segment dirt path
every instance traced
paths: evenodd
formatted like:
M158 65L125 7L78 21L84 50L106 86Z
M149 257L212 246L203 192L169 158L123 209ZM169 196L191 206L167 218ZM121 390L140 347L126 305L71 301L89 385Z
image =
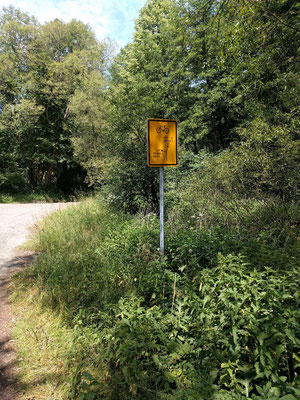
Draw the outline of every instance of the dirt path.
M46 215L56 210L65 208L74 203L54 203L48 204L0 204L0 400L14 400L18 398L16 387L16 382L13 370L15 359L15 353L12 341L10 337L12 317L11 309L8 298L8 287L10 275L16 270L32 260L34 253L17 250L30 236L30 230L36 222Z

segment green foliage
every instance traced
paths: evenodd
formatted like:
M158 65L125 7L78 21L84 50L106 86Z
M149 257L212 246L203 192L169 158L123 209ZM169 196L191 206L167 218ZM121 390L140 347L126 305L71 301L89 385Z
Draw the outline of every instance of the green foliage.
M239 0L219 1L163 1L151 0L142 8L136 24L133 42L124 48L116 58L112 66L107 99L108 105L105 117L107 132L105 144L101 146L102 158L97 150L89 171L95 170L95 164L102 166L101 178L106 185L107 192L112 194L111 199L126 211L133 212L139 210L157 212L157 177L154 171L146 169L146 119L150 117L179 119L180 157L180 171L176 177L177 183L193 168L185 154L199 155L203 150L216 156L216 168L210 161L207 165L214 175L223 187L215 192L214 197L224 190L236 193L238 198L260 197L278 197L284 201L297 199L299 181L296 175L296 167L299 161L299 32L295 27L298 20L298 5L293 1L250 2L246 3ZM196 184L202 188L201 178ZM228 172L232 181L227 178Z
M27 203L50 202L55 202L74 201L76 196L67 196L64 192L56 190L51 189L43 190L42 189L36 190L29 190L25 191L24 188L25 185L21 186L11 188L6 191L0 191L0 203Z
M153 211L157 212L159 207L159 200L157 190L159 182L159 171L155 168L149 168L145 160L145 154L141 153L140 146L131 145L130 156L124 160L115 159L106 171L105 184L102 190L109 200L112 207L113 208L134 214L140 212L146 214Z
M13 172L7 171L6 172L1 174L0 177L0 185L2 190L7 191L5 190L12 192L23 191L26 186L26 184L24 176L21 170L17 172L18 171Z
M297 359L298 340L297 307L299 300L296 289L297 283L288 289L295 276L295 269L283 277L272 273L270 269L249 271L249 265L240 257L231 255L224 257L220 255L216 268L200 270L189 284L184 275L177 277L176 298L173 308L154 306L150 308L141 307L141 299L131 299L127 302L120 302L114 327L103 333L107 350L106 357L111 366L113 377L113 387L119 386L119 398L127 398L135 388L137 398L156 398L159 392L178 394L183 398L207 398L223 386L238 394L243 398L249 397L259 382L270 380L269 388L275 399L287 393L298 393L291 383L285 383L289 374L288 359Z
M84 153L76 148L75 155L72 137L80 137L97 133L101 119L101 113L93 118L99 120L98 125L92 128L82 124L82 112L90 118L97 106L101 109L99 98L103 98L104 84L104 72L108 46L98 42L88 26L74 20L66 24L58 19L40 26L34 19L11 7L2 9L0 20L0 49L1 69L0 94L0 140L3 157L0 164L3 183L11 181L10 173L22 175L28 186L41 188L51 185L70 193L82 186L86 173L84 169L85 164L80 154ZM78 108L79 97L84 98L90 97L94 107L87 105L83 111ZM89 91L92 84L95 91Z
M158 234L158 220L154 217L128 217L113 213L103 203L94 200L82 204L50 218L40 229L36 245L41 255L33 270L39 286L43 291L44 302L58 309L74 330L74 351L68 355L70 368L80 368L75 371L71 398L120 399L133 398L221 399L268 398L297 398L299 391L297 371L299 367L299 273L297 267L299 252L293 240L283 249L245 232L227 232L223 229L206 230L188 221L178 227L167 226L167 255L162 261L157 250ZM79 365L77 354L82 358Z
M13 173L24 176L32 184L38 186L54 183L60 188L79 186L87 174L87 183L92 186L105 184L113 202L128 211L157 211L157 175L146 167L146 153L145 122L148 117L173 118L179 120L180 156L182 177L191 167L182 153L198 155L203 149L214 154L230 149L221 158L231 159L237 174L249 180L247 197L257 191L275 194L287 200L296 198L298 181L295 175L298 146L296 140L299 133L299 31L297 27L299 8L297 2L288 0L256 1L193 1L151 0L141 10L135 26L134 40L121 51L110 68L110 74L104 74L109 63L110 43L99 43L86 25L74 20L67 24L57 20L41 25L27 15L13 8L3 9L0 30L1 62L0 103L1 181L7 181L5 175ZM237 171L239 160L243 160L242 171ZM234 142L236 147L232 154L230 147ZM282 187L278 187L279 180L285 181Z
M58 20L40 26L18 11L6 10L2 17L0 37L2 67L0 124L1 182L13 187L26 169L31 181L39 185L55 177L57 183L68 181L66 172L74 166L74 154L87 171L89 184L101 184L109 206L100 199L88 202L50 218L40 229L35 248L42 253L32 271L47 304L58 310L74 331L74 348L67 356L74 377L70 397L76 399L239 399L296 399L299 395L299 273L297 266L299 259L299 180L297 167L299 162L299 7L297 2L288 0L257 1L219 0L151 0L141 9L132 43L125 47L116 58L106 82L104 76L107 46L100 45L86 26L76 21L65 24ZM166 255L163 260L158 253L158 222L154 213L158 208L158 170L146 166L146 121L148 117L179 119L180 167L166 172L167 227ZM21 43L26 43L28 59L23 56ZM126 210L127 216L111 210Z
M179 200L172 208L169 214L169 220L175 230L178 224L188 219L193 227L208 228L225 227L229 229L248 230L268 241L274 240L281 245L285 245L291 240L295 240L299 234L299 178L297 172L297 166L299 162L299 133L297 129L289 129L285 126L272 126L260 119L255 119L250 126L240 131L241 142L215 156L204 156L201 166L182 179L177 190L181 193Z

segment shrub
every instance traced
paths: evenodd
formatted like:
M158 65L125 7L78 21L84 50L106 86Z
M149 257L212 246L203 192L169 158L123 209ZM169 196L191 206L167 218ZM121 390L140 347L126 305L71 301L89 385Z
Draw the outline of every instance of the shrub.
M14 193L19 191L23 191L26 189L27 185L26 181L24 177L24 173L21 171L17 171L19 172L7 172L3 174L2 172L0 175L0 189L4 191L9 191Z
M44 293L45 301L60 310L76 333L75 343L86 349L79 368L74 371L72 398L89 398L124 399L134 397L138 399L237 399L250 398L295 399L299 394L298 383L299 355L299 295L297 291L299 278L297 263L298 255L292 242L282 249L247 232L220 229L206 230L185 224L173 231L167 226L166 256L163 261L158 254L158 222L155 216L131 217L112 213L104 204L97 201L90 201L51 218L40 230L37 248L43 252L33 270Z

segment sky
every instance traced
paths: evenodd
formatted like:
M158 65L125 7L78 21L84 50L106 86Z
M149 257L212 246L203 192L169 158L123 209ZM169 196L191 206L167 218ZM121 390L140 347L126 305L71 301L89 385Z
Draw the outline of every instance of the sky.
M138 17L140 8L145 4L146 0L0 0L0 9L11 5L36 17L38 21L42 23L50 21L57 18L67 22L72 19L76 19L89 24L99 40L109 38L116 42L117 46L120 48L132 41L132 35L134 27L134 20Z

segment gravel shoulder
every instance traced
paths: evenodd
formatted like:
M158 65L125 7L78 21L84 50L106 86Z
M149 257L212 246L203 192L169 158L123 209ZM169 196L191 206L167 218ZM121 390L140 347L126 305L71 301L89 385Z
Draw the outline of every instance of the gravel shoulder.
M38 204L0 204L0 400L14 400L18 398L14 366L16 356L11 335L12 314L9 299L9 283L11 274L15 271L23 267L33 259L34 255L32 252L19 250L19 247L29 239L32 227L40 220L47 215L57 210L66 208L77 203L42 203Z

